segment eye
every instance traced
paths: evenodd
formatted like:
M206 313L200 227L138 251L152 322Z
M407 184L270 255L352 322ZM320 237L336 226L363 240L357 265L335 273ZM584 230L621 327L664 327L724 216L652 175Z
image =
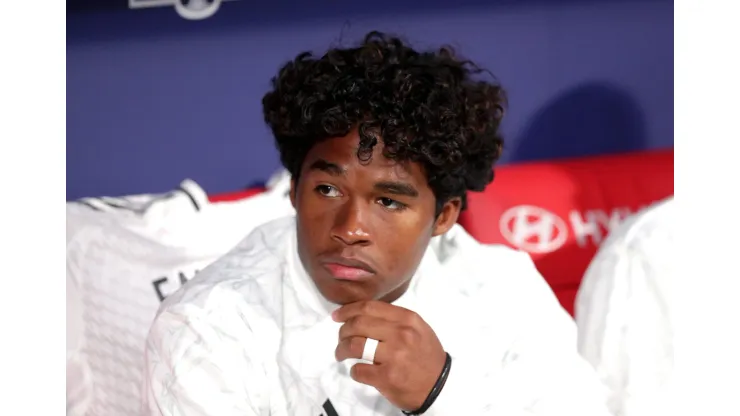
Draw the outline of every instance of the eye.
M382 197L377 200L377 201L380 205L387 209L394 211L400 211L406 208L407 206L406 205L394 200L389 198Z
M341 194L338 189L332 186L328 185L318 185L315 189L319 194L326 197L333 198L341 196Z

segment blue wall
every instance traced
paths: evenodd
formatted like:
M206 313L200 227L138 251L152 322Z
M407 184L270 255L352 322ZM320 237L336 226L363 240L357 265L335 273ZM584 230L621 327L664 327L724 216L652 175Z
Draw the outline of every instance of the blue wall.
M316 0L309 2L274 0L258 7L248 0L225 2L215 16L202 21L183 21L171 7L140 10L112 7L106 10L68 10L67 26L67 199L96 195L114 195L170 190L186 177L197 180L210 193L237 189L264 179L278 167L278 159L261 116L260 100L278 67L303 49L321 50L342 40L353 41L369 30L377 29L401 34L421 47L448 43L493 72L509 91L510 107L505 124L507 144L504 162L673 147L673 2L664 0L623 1L464 1L457 3L439 0L355 2Z

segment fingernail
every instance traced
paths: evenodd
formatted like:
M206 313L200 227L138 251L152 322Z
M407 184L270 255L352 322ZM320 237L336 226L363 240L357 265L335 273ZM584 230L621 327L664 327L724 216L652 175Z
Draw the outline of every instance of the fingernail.
M331 315L333 320L336 321L337 321L337 314L338 314L337 310L336 310L331 313Z

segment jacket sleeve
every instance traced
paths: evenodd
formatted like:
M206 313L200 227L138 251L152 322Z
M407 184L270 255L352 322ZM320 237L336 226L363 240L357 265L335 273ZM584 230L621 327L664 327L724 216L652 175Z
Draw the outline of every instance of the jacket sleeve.
M663 383L667 380L672 367L671 323L668 317L667 289L661 282L669 281L673 274L670 268L673 261L662 256L669 243L664 241L659 244L631 239L617 238L608 242L593 260L584 277L576 302L576 315L579 331L578 347L581 354L596 370L607 388L609 407L615 415L658 414L662 412L652 407L658 406Z
M154 321L147 340L145 354L145 368L142 398L142 414L162 416L222 416L235 415L246 416L269 415L269 405L266 376L262 360L257 352L259 344L239 313L231 308L218 308L224 312L206 312L198 306L191 304L177 304L171 307L163 309Z

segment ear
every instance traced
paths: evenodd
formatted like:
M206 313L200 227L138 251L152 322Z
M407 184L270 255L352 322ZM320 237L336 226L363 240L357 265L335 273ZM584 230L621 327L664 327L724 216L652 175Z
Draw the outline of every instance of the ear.
M296 183L294 178L292 178L290 182L290 190L289 195L291 204L295 210L296 206Z
M457 221L461 210L462 204L461 198L457 197L447 201L443 206L441 212L437 217L433 229L433 236L441 235L447 232Z

